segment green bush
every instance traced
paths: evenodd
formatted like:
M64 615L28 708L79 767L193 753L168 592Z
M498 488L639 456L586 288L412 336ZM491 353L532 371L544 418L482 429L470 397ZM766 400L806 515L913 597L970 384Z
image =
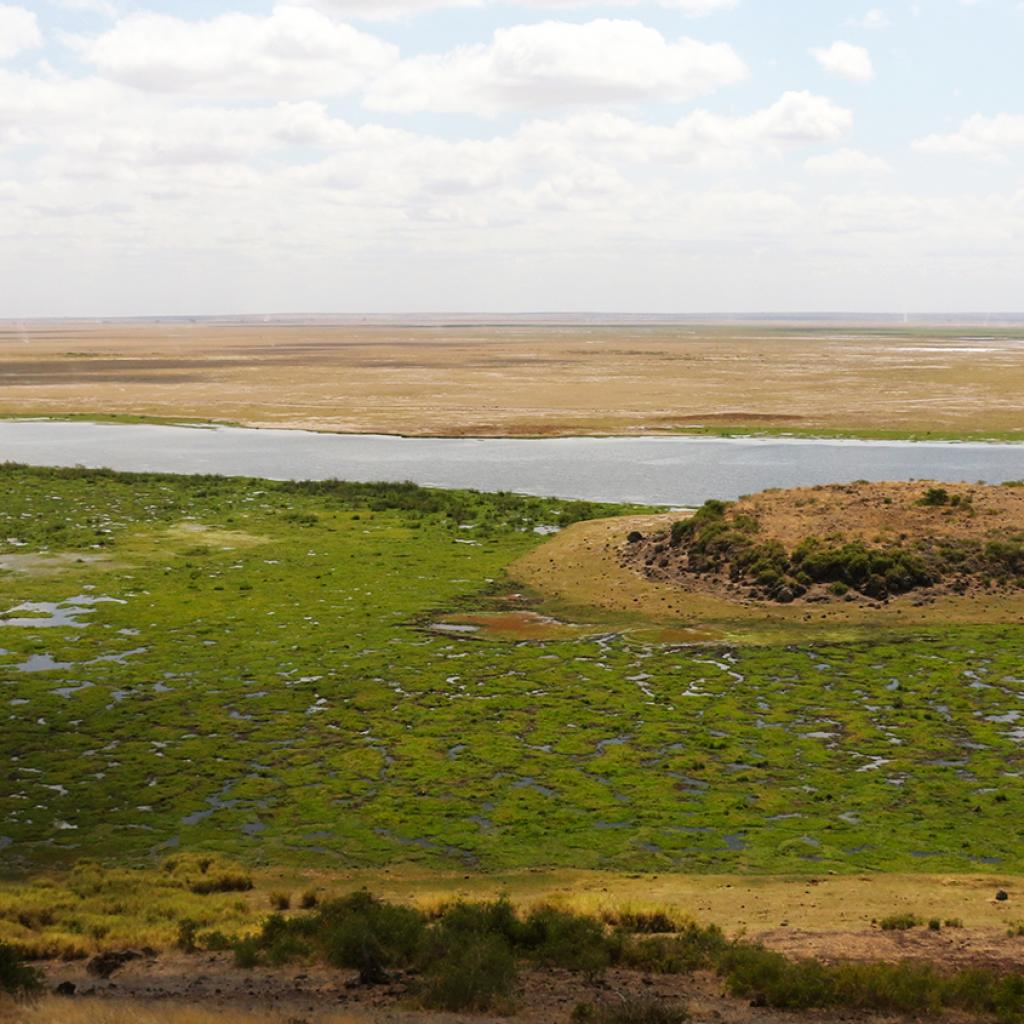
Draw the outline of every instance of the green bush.
M270 894L269 901L272 908L278 911L288 911L291 906L291 899L289 895L285 893L275 892Z
M532 911L525 920L520 945L533 960L545 966L556 967L593 976L601 973L611 962L612 946L600 922L592 918L551 907L541 907Z
M633 934L651 934L655 935L676 933L679 929L678 922L668 914L660 911L646 912L623 911L604 915L604 920L608 923Z
M317 933L328 962L334 966L358 969L363 984L378 984L387 981L387 968L412 964L424 943L426 924L423 914L415 909L384 903L364 891L342 899L323 904L314 918Z
M0 943L0 992L4 992L14 995L25 995L33 993L41 989L42 985L42 978L39 972L35 969L25 965L14 948L6 943Z
M923 924L922 920L913 913L905 912L896 914L890 915L880 920L879 925L882 930L887 931L896 931L909 930Z
M718 959L730 946L721 930L715 925L704 927L689 922L675 935L638 938L632 938L623 945L619 959L623 966L642 971L663 974L685 974L714 966Z
M949 492L945 488L937 487L933 487L926 490L924 494L918 501L919 505L927 507L939 507L949 505L951 500Z
M193 953L197 951L196 935L200 926L199 922L189 919L182 919L178 925L178 932L176 940L176 945L178 949L186 953Z
M518 979L515 957L507 940L500 934L476 934L459 932L447 946L444 955L433 962L427 972L422 998L423 1005L432 1009L454 1011L487 1011L497 1008L511 996Z
M251 877L243 874L224 873L216 876L202 878L190 884L189 888L192 893L200 895L208 895L216 893L237 892L247 892L252 890L254 886Z
M259 965L261 945L259 937L249 937L236 941L233 948L235 963L239 968L251 969Z

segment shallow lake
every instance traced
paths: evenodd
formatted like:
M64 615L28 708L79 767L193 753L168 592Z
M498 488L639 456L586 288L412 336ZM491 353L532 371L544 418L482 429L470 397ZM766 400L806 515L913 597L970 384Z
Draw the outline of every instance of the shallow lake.
M541 496L693 506L713 497L729 499L768 488L866 480L926 479L996 483L1024 478L1024 444L930 443L788 439L727 439L687 437L512 439L446 439L324 434L299 431L35 421L0 421L0 460L40 465L106 467L119 470L235 475L282 479L344 479L352 481L412 481L422 485L512 491Z

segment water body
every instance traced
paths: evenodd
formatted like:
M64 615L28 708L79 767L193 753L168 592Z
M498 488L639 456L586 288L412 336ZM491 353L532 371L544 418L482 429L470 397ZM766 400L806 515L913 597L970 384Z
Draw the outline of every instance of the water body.
M323 434L300 431L0 420L0 459L37 465L105 467L119 470L239 475L277 479L343 479L353 481L410 481L429 486L517 492L539 496L693 506L711 498L731 499L771 487L791 487L833 482L927 479L995 483L1024 478L1024 445L932 442L822 441L799 439L727 439L688 437L508 439L445 439Z

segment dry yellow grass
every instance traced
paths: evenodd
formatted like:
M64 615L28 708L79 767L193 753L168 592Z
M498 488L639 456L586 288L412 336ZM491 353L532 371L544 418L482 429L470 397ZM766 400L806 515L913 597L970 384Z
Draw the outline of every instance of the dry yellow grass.
M386 899L433 909L457 899L486 900L505 894L521 908L551 902L590 914L628 910L665 911L703 923L717 924L731 934L744 930L753 934L774 930L785 919L792 928L808 932L861 931L888 914L904 910L924 917L961 918L967 928L1000 929L1024 916L1017 897L1024 892L1024 880L1012 877L887 874L856 876L821 876L815 883L804 877L663 874L647 875L562 869L471 874L397 865L391 868L330 872L305 869L255 869L252 893L205 896L165 895L159 887L164 871L117 869L95 895L78 895L59 878L0 882L0 939L59 957L66 941L69 950L83 956L105 949L152 947L166 951L174 949L178 919L200 919L203 929L217 928L230 935L250 933L272 912L268 893L290 893L294 909L301 893L313 890L324 900L365 888ZM66 915L99 927L93 936L64 934L61 921ZM998 887L1012 893L1008 903L993 900ZM34 918L32 931L18 923L19 914Z
M635 529L646 534L668 529L685 514L669 513L656 516L627 517L576 523L508 567L511 578L542 597L545 609L589 622L602 616L612 621L641 621L703 628L734 643L767 639L794 628L813 627L818 637L837 639L859 628L878 629L925 626L940 623L1024 623L1024 594L1000 592L964 596L942 595L926 606L914 607L912 594L893 600L884 608L842 603L810 607L762 602L742 603L644 576L638 567L622 564L627 535ZM1013 490L1004 495L1015 510L1024 495Z
M1019 400L1024 383L1018 329L872 328L835 325L529 326L372 326L59 323L0 325L0 414L119 414L189 418L337 431L495 436L664 431L697 424L859 430L887 429L958 433L1020 431L1024 426Z

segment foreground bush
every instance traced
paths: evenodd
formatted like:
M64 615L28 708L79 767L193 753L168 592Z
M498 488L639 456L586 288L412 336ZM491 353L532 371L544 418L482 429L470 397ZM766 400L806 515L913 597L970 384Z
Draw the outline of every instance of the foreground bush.
M510 998L518 980L516 961L508 941L498 934L461 935L447 947L443 956L434 961L428 971L422 998L423 1005L432 1009L455 1011L487 1011L499 1006Z
M988 969L972 969L945 976L932 965L909 963L842 964L828 965L809 960L793 961L757 946L735 945L724 955L719 969L733 995L751 999L755 1005L794 1010L823 1009L837 1007L883 1012L936 1014L947 1009L995 1016L1003 1022L1024 1022L1024 975L1002 975Z
M4 992L14 995L23 995L38 991L41 987L41 977L36 970L23 964L17 952L8 944L0 943L0 992Z
M793 961L753 943L727 939L720 929L683 923L674 934L637 934L594 918L546 905L521 915L506 899L481 903L456 902L429 915L418 909L386 903L364 891L323 903L312 913L288 919L278 914L268 919L259 935L234 943L238 965L279 964L318 957L336 966L358 970L364 984L382 984L392 979L391 971L404 970L423 975L415 994L426 1008L453 1011L488 1011L507 1009L517 984L519 963L558 968L594 977L613 965L647 973L682 974L704 969L717 973L733 995L751 1000L756 1005L789 1010L844 1008L868 1011L920 1014L957 1010L1024 1024L1024 977L984 969L945 974L928 964L826 964L813 960ZM627 1002L607 1008L580 1006L573 1019L596 1024L673 1024L686 1019L685 1011L655 1002ZM663 926L664 921L646 918L628 922L639 929Z

